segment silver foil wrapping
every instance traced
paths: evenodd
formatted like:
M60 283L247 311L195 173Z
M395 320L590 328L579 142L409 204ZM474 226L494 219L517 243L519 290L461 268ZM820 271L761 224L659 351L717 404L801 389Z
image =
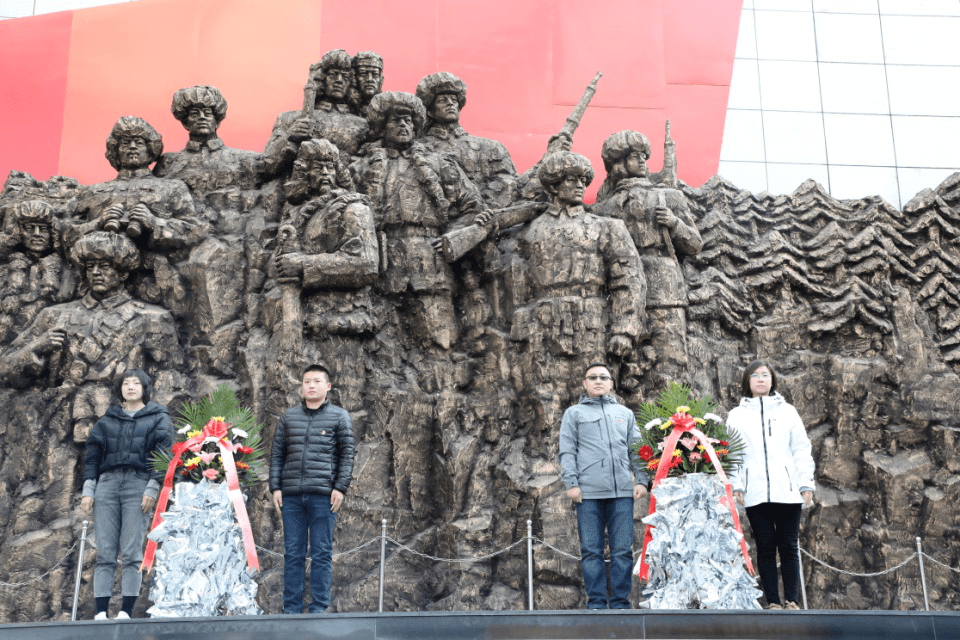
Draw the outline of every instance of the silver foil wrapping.
M648 597L650 609L760 609L757 598L763 595L745 568L740 545L742 536L736 531L730 511L721 501L725 496L724 486L715 475L699 473L664 479L653 492L656 502L656 511L642 520L652 526L652 541L648 544L646 559L649 566L649 579L642 593Z
M247 567L241 532L225 484L210 483L205 479L198 483L178 483L175 487L174 504L162 517L162 522L147 536L159 544L150 596L154 603L146 612L153 617L201 617L228 615L260 615L262 611L256 602L257 586Z

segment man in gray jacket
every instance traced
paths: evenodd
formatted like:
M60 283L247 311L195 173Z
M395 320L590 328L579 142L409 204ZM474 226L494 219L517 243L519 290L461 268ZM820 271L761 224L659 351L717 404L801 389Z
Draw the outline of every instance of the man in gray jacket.
M272 449L269 484L275 506L282 514L284 534L284 613L302 613L307 543L309 539L312 565L310 590L312 599L308 613L322 613L329 607L332 575L332 544L337 512L340 508L351 480L355 446L350 415L347 411L329 402L326 397L332 386L329 370L315 363L303 373L301 391L304 402L287 410L278 423Z
M628 609L632 581L633 501L647 495L648 474L632 447L640 437L633 412L618 403L611 393L614 385L610 368L604 363L593 363L586 369L583 384L587 395L581 397L580 402L565 411L560 432L560 462L567 495L576 505L581 546L581 563L588 609ZM610 550L610 589L608 593L604 549L608 539Z

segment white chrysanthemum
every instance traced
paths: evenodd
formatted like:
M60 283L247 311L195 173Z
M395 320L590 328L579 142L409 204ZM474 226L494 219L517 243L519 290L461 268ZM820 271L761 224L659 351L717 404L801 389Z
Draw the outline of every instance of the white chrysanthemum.
M658 418L655 418L644 425L644 430L649 430L653 427L662 424L662 420Z

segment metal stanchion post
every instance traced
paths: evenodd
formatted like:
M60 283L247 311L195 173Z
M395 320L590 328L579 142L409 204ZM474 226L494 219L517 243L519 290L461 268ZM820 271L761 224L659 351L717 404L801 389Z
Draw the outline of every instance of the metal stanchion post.
M534 610L533 574L532 541L532 520L528 519L526 522L527 526L527 548L528 570L528 607L530 611Z
M928 593L925 578L922 547L921 544L921 539L918 535L916 539L917 550L919 565L920 576L922 585L925 608L926 612L930 610L928 598Z
M384 588L385 551L386 541L386 534L387 520L382 518L381 546L380 555L380 577L379 592L379 606L378 611L383 613Z
M88 521L84 519L79 549L77 561L77 567L71 621L76 621L79 594L81 579L86 538L88 527Z
M798 555L799 573L801 592L802 597L803 601L803 607L805 610L808 609L808 605L806 589L803 569L802 556L802 552L798 550Z

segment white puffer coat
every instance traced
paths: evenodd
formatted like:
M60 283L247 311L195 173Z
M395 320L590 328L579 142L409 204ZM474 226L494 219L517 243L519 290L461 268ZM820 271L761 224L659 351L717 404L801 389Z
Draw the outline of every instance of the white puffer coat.
M731 475L733 491L743 491L746 507L768 502L783 503L803 503L802 490L814 490L815 465L811 453L811 444L799 414L778 392L767 396L742 399L740 405L731 411L727 419L727 425L739 433L746 446L741 463Z

